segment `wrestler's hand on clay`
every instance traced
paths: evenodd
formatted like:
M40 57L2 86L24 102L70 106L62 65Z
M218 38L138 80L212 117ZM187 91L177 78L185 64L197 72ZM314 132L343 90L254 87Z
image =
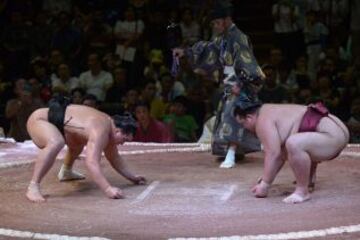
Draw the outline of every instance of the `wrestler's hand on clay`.
M125 198L124 197L124 193L123 195L122 190L116 187L109 186L105 191L105 195L106 194L108 198L115 199Z
M134 176L131 180L134 184L141 185L142 185L146 184L147 180L146 181L145 177L141 176Z
M270 184L267 183L260 178L258 181L258 183L250 190L253 192L254 196L259 198L263 198L267 197L269 186L270 188Z

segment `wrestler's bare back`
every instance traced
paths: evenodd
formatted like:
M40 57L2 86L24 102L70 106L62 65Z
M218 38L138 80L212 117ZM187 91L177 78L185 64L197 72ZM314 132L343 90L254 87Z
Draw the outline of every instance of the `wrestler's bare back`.
M280 138L281 145L283 144L290 135L295 134L298 130L302 117L306 111L306 107L304 106L292 104L284 104L280 105L274 104L264 104L260 110L259 118L257 122L257 126L258 126L266 122L270 122L276 125Z
M86 144L89 138L90 130L94 129L94 124L101 122L105 124L108 123L111 127L112 122L109 116L93 108L82 105L71 104L67 108L65 114L64 124L64 128L65 140L68 145L75 145L82 146ZM29 122L40 120L48 121L48 108L42 108L35 111L30 117Z
M292 135L297 133L302 119L307 109L307 106L292 104L265 104L260 108L261 113L256 125L261 125L265 121L271 121L277 127L280 138L281 145L283 145L288 138ZM346 127L342 122L342 121L335 116L331 114L327 117L321 119L317 129L318 132L335 132L335 134L339 134L344 135L347 139L349 137L349 133Z

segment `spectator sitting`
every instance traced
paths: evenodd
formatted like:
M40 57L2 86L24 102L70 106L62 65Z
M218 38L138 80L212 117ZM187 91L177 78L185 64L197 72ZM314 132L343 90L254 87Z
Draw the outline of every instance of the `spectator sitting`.
M83 35L81 31L71 24L71 17L69 13L65 12L61 12L57 15L57 19L55 28L56 28L52 38L51 47L55 49L59 49L62 54L64 54L64 57L76 66L79 62L78 61L80 57L82 45Z
M313 80L316 75L316 69L319 62L319 57L321 52L325 45L327 37L329 32L326 26L318 20L315 12L311 11L306 14L306 20L307 24L305 25L304 32L305 37L306 49L308 56L308 69L309 75Z
M81 88L76 88L71 91L71 102L74 104L82 104L84 95L85 95L85 91Z
M272 47L274 48L270 49L269 56L269 64L274 67L275 75L277 83L280 83L281 81L281 73L288 70L288 63L286 63L286 60L281 49L276 47Z
M71 91L77 87L79 83L78 78L74 77L71 77L71 73L70 69L68 65L63 63L58 66L58 68L57 75L53 75L51 78L52 84L52 92L55 93L60 93L65 95L69 95Z
M168 68L165 66L163 53L161 50L157 49L153 49L150 51L149 58L149 65L145 67L144 71L144 75L146 79L151 79L156 81L156 95L160 95L161 90L160 77L163 73L169 72Z
M339 109L338 109L340 101L340 95L339 91L335 88L334 88L330 79L329 76L325 75L320 75L318 78L317 83L318 85L317 90L314 95L316 95L314 97L319 99L322 100L329 109L329 110L335 114L338 114Z
M28 118L32 112L39 108L44 107L40 99L34 98L33 95L31 86L27 83L25 79L18 79L15 84L14 92L17 96L16 98L12 99L7 102L6 107L5 114L6 118L10 120L10 129L8 135L8 137L14 138L17 141L21 142L31 138L30 137L26 128L26 123Z
M105 103L102 104L103 109L109 114L111 115L118 114L122 112L123 112L122 105L123 102L127 92L129 88L128 88L126 84L127 78L126 72L127 73L126 69L118 66L114 69L113 73L114 77L114 83L112 87L108 90Z
M196 142L196 131L198 127L195 120L192 116L187 114L187 110L188 102L185 96L180 96L175 98L170 107L170 114L164 116L164 122L169 124L175 136L175 142Z
M112 75L108 72L103 70L101 64L98 54L93 53L88 56L88 62L89 70L80 74L79 81L79 86L85 89L86 93L95 95L99 101L104 101L106 97L107 90L111 87L113 83L113 79Z
M332 58L328 57L326 57L320 64L319 69L317 74L318 76L325 75L329 77L333 88L340 88L344 87L343 84L343 83L340 78L340 72L338 68L339 66L335 64L334 60Z
M122 104L124 112L127 112L133 115L135 115L135 110L136 104L139 100L139 94L137 90L135 89L131 89L129 90L128 90Z
M49 70L52 75L55 75L58 70L59 65L65 62L64 57L64 56L61 51L57 49L53 49L50 53L49 60L48 59ZM51 77L52 78L54 76L51 76Z
M176 81L171 75L170 73L166 73L161 76L161 86L162 90L161 95L164 102L169 102L173 100L177 97L182 95L186 95L186 91L184 86L180 81Z
M108 91L106 97L106 102L116 103L120 103L123 99L128 89L126 85L127 80L126 69L118 66L114 69L113 74L114 78L114 82L112 86Z
M99 107L98 100L95 95L91 94L86 94L83 99L82 102L82 104L93 108L98 109Z
M133 62L135 58L137 41L141 36L144 30L145 26L143 21L136 16L133 8L130 7L126 9L124 15L124 19L117 21L114 27L114 34L117 41L117 47L116 52L120 57L121 60L128 62Z
M288 77L286 86L291 93L293 93L300 88L302 89L306 88L310 88L310 77L308 76L307 67L307 61L305 56L301 56L296 60L295 67L290 72L289 76Z
M153 118L150 114L150 108L148 103L144 102L137 102L135 109L135 114L138 124L136 132L134 136L134 141L141 142L156 142L163 143L172 142L172 138L169 127L165 124L160 121Z
M187 90L187 94L186 97L188 101L188 106L192 107L188 109L187 113L193 117L198 127L196 133L197 139L201 134L203 129L202 128L203 125L205 120L205 116L207 115L207 110L209 110L207 107L207 103L205 102L206 96L207 95L203 95L202 88L204 87L200 85L196 87L195 86Z
M34 90L39 91L40 96L43 102L47 103L48 101L51 97L51 81L50 76L48 72L47 66L47 62L44 58L37 57L36 58L32 60L31 65L31 78L29 81L30 84L32 84Z
M115 71L117 67L121 65L121 62L119 56L110 52L110 53L105 54L102 60L103 64L105 70L109 72L113 72Z
M157 119L162 119L165 113L166 107L166 105L160 97L156 96L156 89L155 82L153 81L149 81L145 86L141 94L141 100L148 102L150 104L150 108L151 116Z
M103 21L103 12L100 10L94 10L93 12L89 13L87 17L88 21L87 25L82 29L84 34L85 41L89 51L94 51L102 53L109 49L108 48L111 43L112 33L112 28L108 24Z
M281 49L289 63L292 64L297 56L298 52L302 47L298 47L304 44L298 37L299 26L297 24L299 13L299 8L290 0L278 0L272 7L272 15L274 19L274 29L275 35L278 45Z
M260 90L259 95L259 97L263 102L268 103L283 103L288 101L288 95L286 90L282 85L278 84L277 83L275 77L275 72L273 66L269 65L266 65L262 67L262 68L266 76L264 87Z
M194 18L193 14L190 8L188 8L183 11L182 15L182 19L180 23L181 31L184 45L192 45L196 42L200 40L200 34L201 36L200 30L200 26Z

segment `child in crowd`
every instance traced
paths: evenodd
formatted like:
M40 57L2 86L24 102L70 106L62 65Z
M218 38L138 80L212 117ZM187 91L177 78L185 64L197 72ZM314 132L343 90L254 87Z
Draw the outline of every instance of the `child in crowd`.
M171 104L169 111L169 114L164 116L164 122L169 124L171 127L175 136L175 142L196 142L196 131L198 127L195 120L193 116L187 114L187 106L188 102L186 97L182 96L178 96L180 97L175 98Z

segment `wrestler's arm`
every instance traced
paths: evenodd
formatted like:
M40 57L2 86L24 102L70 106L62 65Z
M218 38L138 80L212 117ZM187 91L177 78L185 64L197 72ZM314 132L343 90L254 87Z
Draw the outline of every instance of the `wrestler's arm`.
M86 158L85 162L90 174L95 182L101 189L109 198L122 198L123 195L120 189L111 186L111 185L105 177L100 166L100 162L104 148L108 144L109 138L110 124L106 124L102 122L97 123L92 125L91 129L89 131L89 138L86 147Z
M264 148L264 167L263 174L262 178L266 183L271 184L275 178L279 170L283 164L281 157L281 142L277 127L275 121L271 119L267 119L259 119L259 123L256 129L256 133Z
M136 184L144 184L146 183L146 179L144 177L132 174L129 170L125 162L119 154L118 151L117 146L114 144L109 144L104 151L105 156L116 171L127 179Z
M252 191L256 197L262 198L267 196L269 188L271 184L275 178L278 172L281 168L283 166L283 162L281 158L280 139L278 135L278 131L275 123L268 119L262 119L258 118L258 123L256 127L256 132L258 137L260 141L263 145L265 154L264 161L264 165L263 176L259 180L257 184L252 188Z

